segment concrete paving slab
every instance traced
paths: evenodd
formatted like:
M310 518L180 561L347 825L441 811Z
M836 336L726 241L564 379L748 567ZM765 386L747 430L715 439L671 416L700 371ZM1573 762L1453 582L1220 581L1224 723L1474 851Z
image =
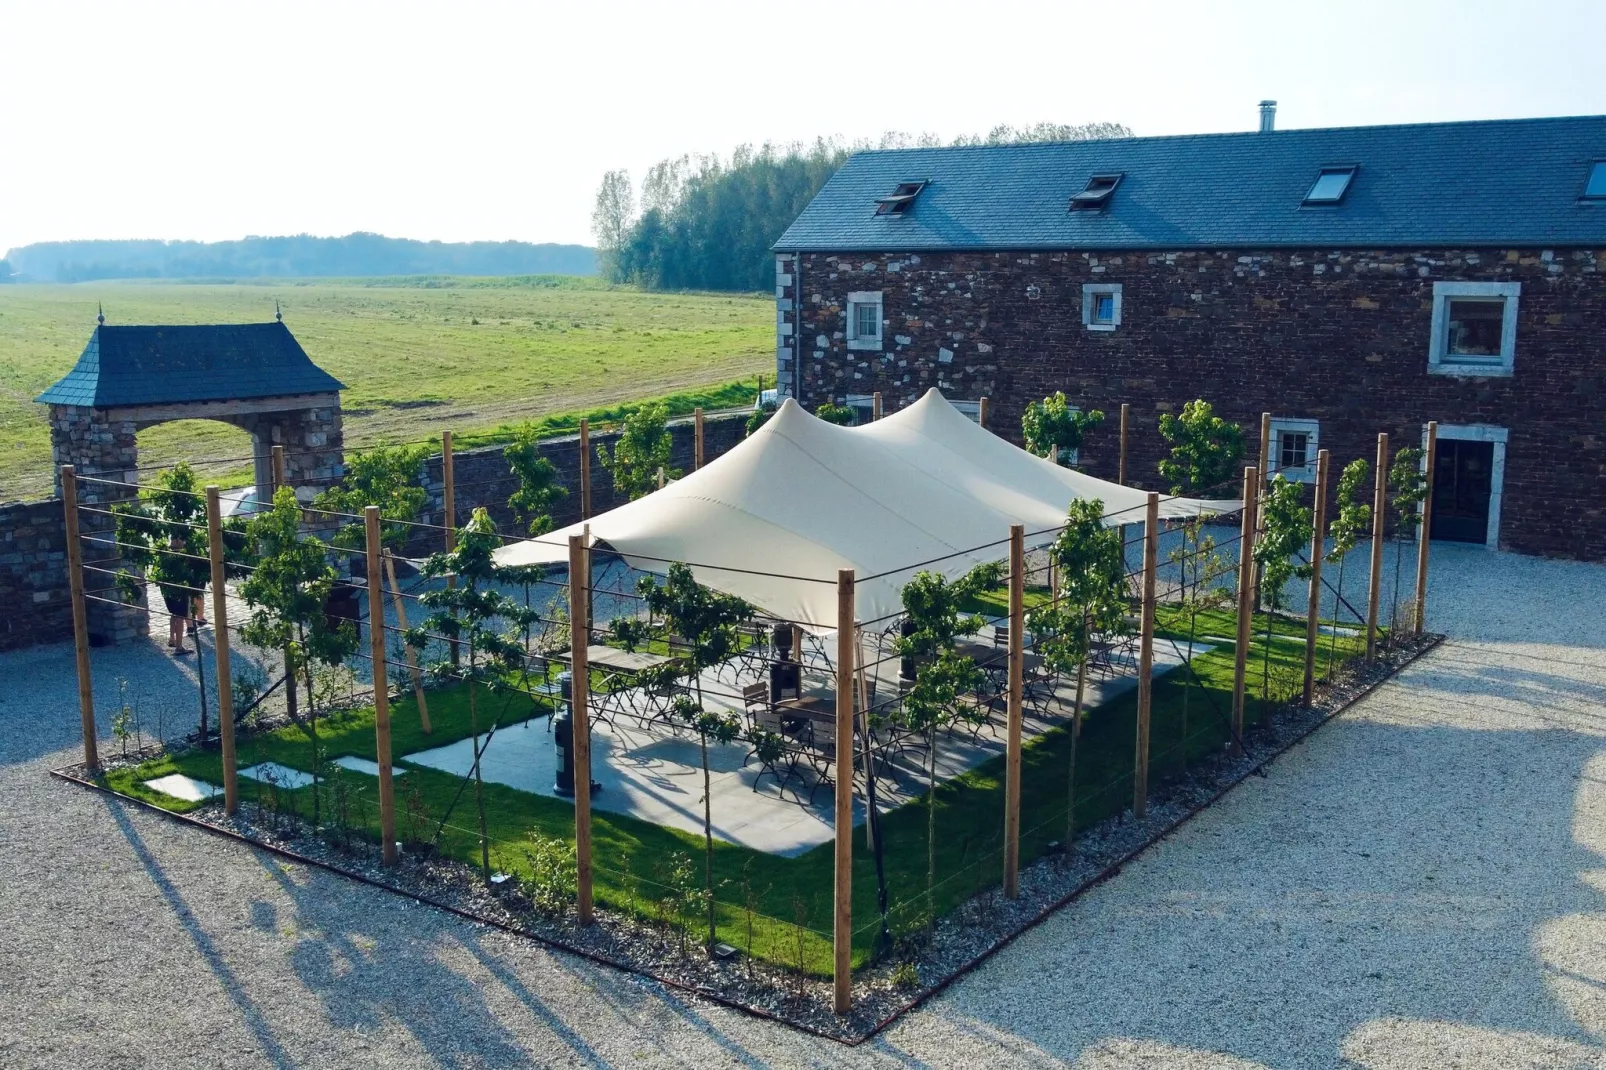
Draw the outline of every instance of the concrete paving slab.
M181 800L195 802L211 798L222 793L222 787L182 774L175 773L145 781L145 786L151 789Z

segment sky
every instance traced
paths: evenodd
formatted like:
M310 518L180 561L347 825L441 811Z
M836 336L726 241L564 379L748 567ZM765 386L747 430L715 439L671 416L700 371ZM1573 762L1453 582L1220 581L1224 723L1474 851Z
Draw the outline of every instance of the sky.
M908 4L744 3L382 3L167 3L0 0L0 250L42 240L98 238L226 239L254 235L367 231L420 239L591 242L590 211L602 172L624 167L637 181L657 159L768 141L874 138L887 129L955 136L1006 123L1118 121L1145 135L1254 129L1261 98L1279 100L1278 128L1606 113L1606 4L1597 0L1234 2L1011 3L994 0Z

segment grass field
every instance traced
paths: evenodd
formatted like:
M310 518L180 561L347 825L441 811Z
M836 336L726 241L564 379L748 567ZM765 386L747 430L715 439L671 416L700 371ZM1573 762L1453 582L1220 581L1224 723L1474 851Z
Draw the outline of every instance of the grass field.
M423 439L445 428L469 432L627 401L719 386L773 371L773 302L765 296L649 293L578 277L538 276L506 279L334 279L212 284L121 282L0 287L0 500L47 494L51 485L49 437L45 409L31 401L75 363L95 325L97 303L103 304L108 324L235 322L267 321L279 299L286 322L313 360L344 382L346 444ZM243 456L250 452L245 433L212 421L184 421L151 429L140 436L142 464Z

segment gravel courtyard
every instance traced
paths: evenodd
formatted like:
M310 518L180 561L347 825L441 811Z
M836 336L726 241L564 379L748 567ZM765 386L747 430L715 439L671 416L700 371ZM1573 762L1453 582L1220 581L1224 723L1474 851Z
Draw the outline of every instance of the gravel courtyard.
M1124 870L875 1041L855 1050L811 1039L189 829L47 777L75 754L78 721L70 644L0 656L0 1067L785 1066L1184 1068L1606 1067L1606 568L1446 547L1437 548L1429 620L1451 640ZM150 646L93 652L103 734L119 675L185 696L191 671Z

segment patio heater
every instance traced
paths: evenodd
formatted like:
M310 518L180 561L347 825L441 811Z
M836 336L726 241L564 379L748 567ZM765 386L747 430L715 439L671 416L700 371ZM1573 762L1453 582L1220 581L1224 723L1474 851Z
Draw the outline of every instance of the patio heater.
M772 702L800 697L801 666L793 657L793 631L791 625L783 622L776 625L772 632L772 643L776 656L770 666L770 697Z
M899 680L913 682L916 678L917 671L914 657L910 655L905 655L900 658L899 667ZM913 635L917 629L915 621L907 615L900 622L899 633L901 638L907 639Z
M572 673L565 669L557 677L560 696L552 727L557 757L554 793L563 797L573 797L575 792L574 727L572 708ZM594 780L590 783L593 795L601 790L601 785ZM595 750L591 760L597 761Z

